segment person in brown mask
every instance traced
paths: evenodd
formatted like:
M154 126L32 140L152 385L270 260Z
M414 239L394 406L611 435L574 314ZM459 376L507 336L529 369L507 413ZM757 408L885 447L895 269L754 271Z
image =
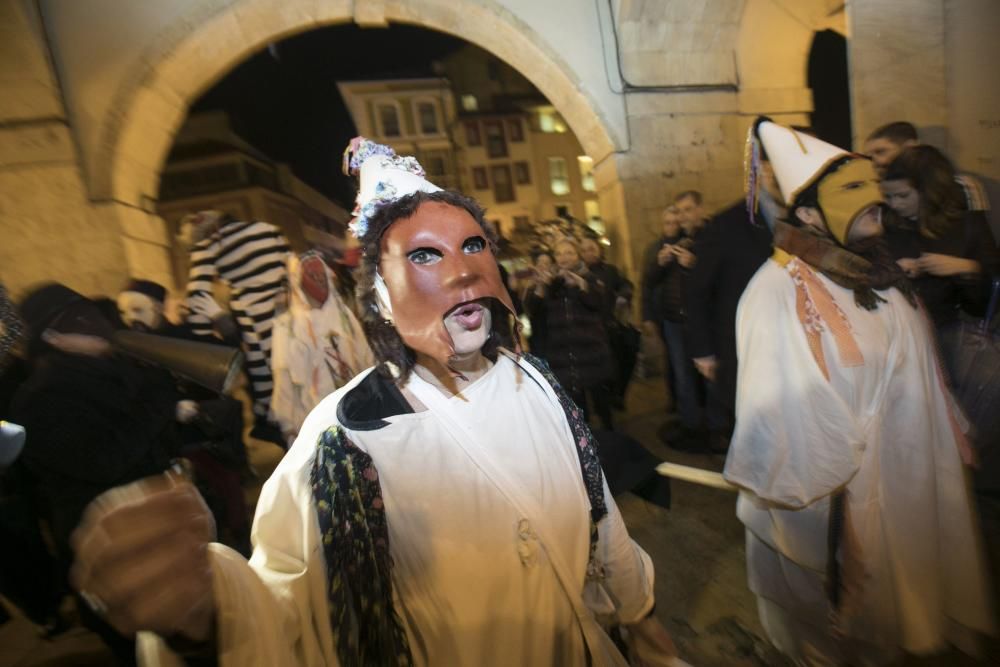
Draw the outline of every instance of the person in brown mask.
M334 274L317 251L311 250L288 260L289 289L287 310L277 317L273 327L271 352L274 383L270 407L270 417L280 428L290 444L308 413L325 397L348 382L359 372L371 366L374 361L365 335L355 315L344 302L335 286Z
M995 631L985 565L964 469L972 460L963 416L957 411L939 370L928 320L901 268L894 262L882 238L881 201L875 169L867 159L763 118L752 129L748 169L759 169L759 141L770 160L790 220L774 224L774 254L756 273L741 297L736 324L738 367L735 427L724 475L741 490L736 513L746 528L748 577L768 639L798 665L891 664L906 654L929 654L946 650L950 644L975 652L977 635Z
M159 659L168 651L218 658L221 665L627 665L604 626L621 626L634 664L681 665L669 635L653 613L653 571L649 556L630 539L601 472L592 438L579 412L541 362L519 353L511 305L497 269L494 234L474 200L427 183L417 162L360 138L348 149L347 168L360 176L360 193L352 229L364 248L357 284L363 324L377 363L321 402L304 421L297 439L262 492L254 525L255 552L249 562L208 541L192 495L174 478L147 486L146 500L110 511L94 508L76 537L78 560L74 582L126 631L152 630L139 638L142 655ZM136 549L136 536L119 552L116 538L128 525L137 506L164 511L176 502L173 524L187 525L168 550L202 586L168 587L174 567L164 553ZM118 566L113 575L91 565L102 553Z

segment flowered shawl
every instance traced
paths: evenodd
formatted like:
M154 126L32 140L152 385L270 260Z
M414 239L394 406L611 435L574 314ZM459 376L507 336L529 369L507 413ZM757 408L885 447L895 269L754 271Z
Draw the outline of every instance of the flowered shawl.
M320 436L311 477L313 495L318 514L326 565L331 628L338 657L342 667L395 667L412 665L413 661L404 628L393 604L388 532L378 473L370 456L355 446L341 427L334 425ZM579 409L563 390L544 362L530 355L523 355L523 359L541 373L554 390L571 428L591 509L590 557L592 562L597 542L597 523L607 515L603 492L603 478L594 438Z

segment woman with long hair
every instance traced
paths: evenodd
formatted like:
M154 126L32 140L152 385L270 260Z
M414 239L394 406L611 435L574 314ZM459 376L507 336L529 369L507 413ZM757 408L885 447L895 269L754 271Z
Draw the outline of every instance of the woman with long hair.
M933 146L919 145L907 149L888 166L881 182L881 188L887 204L894 213L886 222L886 238L893 256L911 279L937 329L957 321L962 312L981 317L989 298L991 278L1000 272L1000 254L982 211L967 211L961 186L955 181L955 169L947 158Z

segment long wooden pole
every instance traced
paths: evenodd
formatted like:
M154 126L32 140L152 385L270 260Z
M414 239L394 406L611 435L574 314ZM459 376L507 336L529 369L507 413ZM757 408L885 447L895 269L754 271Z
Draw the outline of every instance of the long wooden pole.
M739 488L725 480L722 474L709 470L668 462L663 462L655 468L659 474L671 478L694 483L714 488L735 492L739 492Z

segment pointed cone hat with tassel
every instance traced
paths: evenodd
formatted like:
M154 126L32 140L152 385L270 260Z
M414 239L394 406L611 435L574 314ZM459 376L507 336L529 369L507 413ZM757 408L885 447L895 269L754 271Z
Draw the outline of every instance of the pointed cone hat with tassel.
M786 206L792 207L800 195L814 185L818 188L819 203L829 230L839 243L844 244L854 220L867 209L882 202L877 176L869 159L821 140L813 136L773 122L769 119L762 117L756 120L751 131L750 141L759 141L767 155Z

